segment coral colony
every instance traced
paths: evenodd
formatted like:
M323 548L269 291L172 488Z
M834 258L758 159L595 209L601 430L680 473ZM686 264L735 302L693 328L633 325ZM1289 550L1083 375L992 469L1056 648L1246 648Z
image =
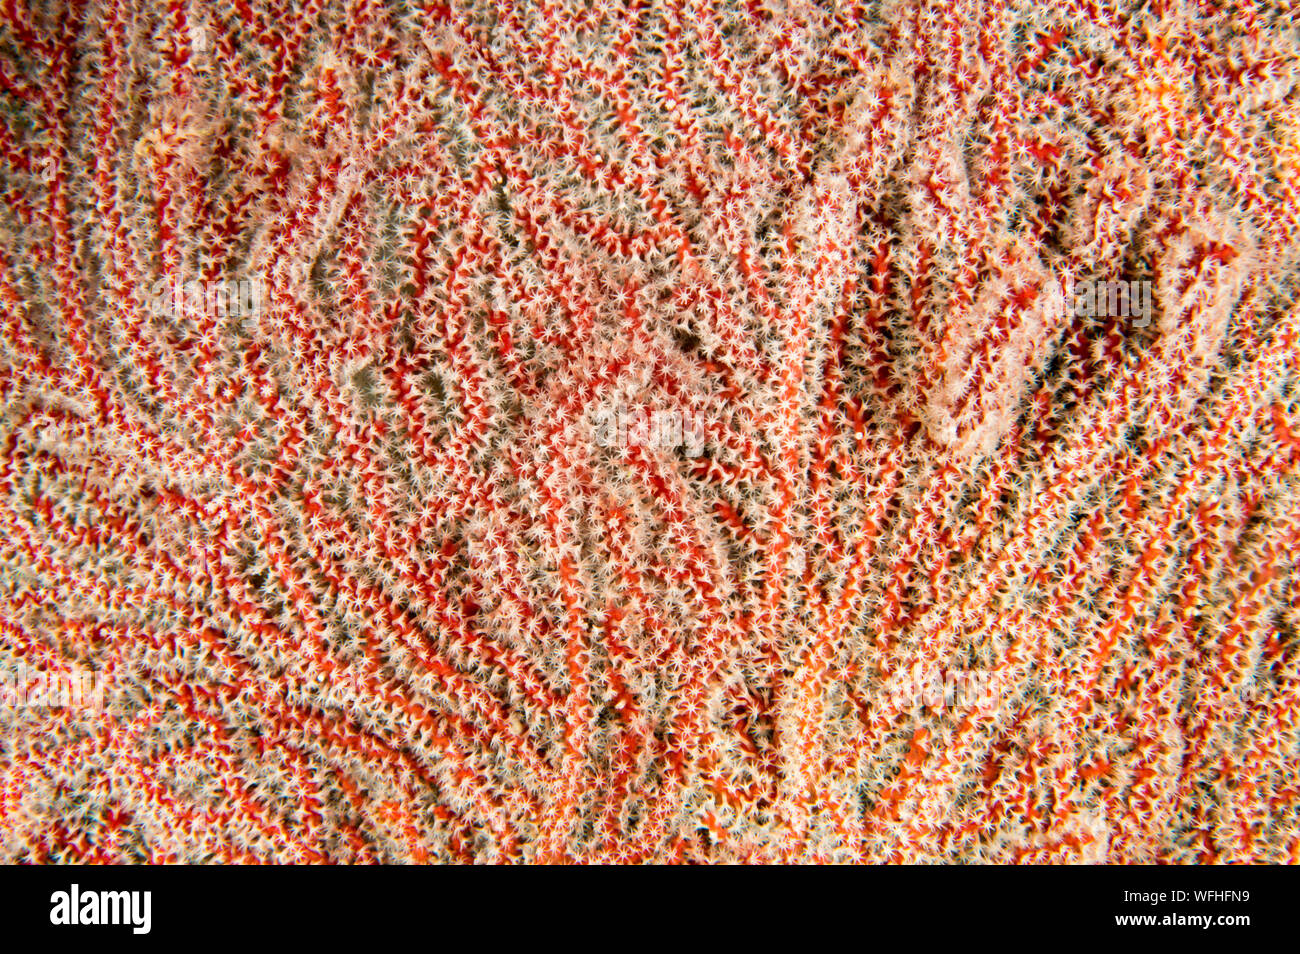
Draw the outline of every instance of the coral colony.
M636 1L199 0L10 0L0 11L0 668L0 861L613 862L1276 862L1300 860L1299 423L1296 294L1300 167L1300 37L1283 5L1264 2Z

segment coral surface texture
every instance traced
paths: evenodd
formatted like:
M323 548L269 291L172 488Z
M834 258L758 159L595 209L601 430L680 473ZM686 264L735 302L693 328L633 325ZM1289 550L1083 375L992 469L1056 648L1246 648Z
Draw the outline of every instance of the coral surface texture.
M1300 861L1300 310L1300 40L1295 9L1269 0L717 0L2 0L0 31L0 862L737 862L1254 863Z

